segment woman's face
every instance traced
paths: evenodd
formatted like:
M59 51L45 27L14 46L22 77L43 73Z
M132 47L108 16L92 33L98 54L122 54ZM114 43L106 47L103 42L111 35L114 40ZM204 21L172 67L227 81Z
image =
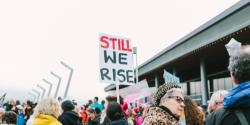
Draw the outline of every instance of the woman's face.
M162 105L168 108L176 117L180 117L182 113L184 110L185 105L184 104L184 98L181 92L174 92L167 98L163 97L162 100Z
M87 114L91 121L92 120L95 118L95 113L93 113L87 112Z

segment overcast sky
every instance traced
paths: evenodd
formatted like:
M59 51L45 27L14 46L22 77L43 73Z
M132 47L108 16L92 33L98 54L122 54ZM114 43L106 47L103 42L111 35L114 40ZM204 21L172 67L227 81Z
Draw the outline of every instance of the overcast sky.
M0 3L0 56L1 60L0 71L0 96L6 91L8 97L23 99L28 98L27 94L33 88L37 89L36 85L39 84L47 88L46 84L41 81L45 78L55 84L52 91L54 95L57 79L50 74L51 70L62 77L62 85L59 91L59 95L63 96L69 73L70 72L59 63L63 61L72 67L74 71L69 92L69 96L78 100L84 100L89 99L96 95L102 98L106 95L103 88L108 85L99 82L99 43L98 41L99 33L104 33L114 35L123 36L131 39L133 46L137 46L138 50L138 63L141 64L165 48L217 15L237 2L239 0L147 0L53 0L2 0Z

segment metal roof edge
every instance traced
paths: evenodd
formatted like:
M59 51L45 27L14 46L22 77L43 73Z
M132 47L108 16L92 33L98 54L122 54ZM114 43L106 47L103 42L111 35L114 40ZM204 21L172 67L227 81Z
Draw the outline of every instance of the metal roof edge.
M157 54L146 61L140 65L139 65L138 69L146 65L152 61L158 58L162 55L167 52L188 40L189 39L193 37L206 29L222 20L227 17L238 11L242 8L249 4L250 4L250 0L241 0L227 9L225 10L221 13L210 20L193 31L185 36L178 40L174 43L171 45L167 47L163 50Z

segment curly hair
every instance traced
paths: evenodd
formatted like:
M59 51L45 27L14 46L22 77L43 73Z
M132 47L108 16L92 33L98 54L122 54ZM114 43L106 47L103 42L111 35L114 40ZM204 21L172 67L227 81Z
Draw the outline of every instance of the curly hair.
M203 124L205 120L205 115L203 111L197 106L196 102L193 101L190 97L186 96L184 98L185 105L184 109L185 113L186 123L188 125L203 125Z
M2 117L2 122L8 124L16 124L17 122L17 114L15 112L11 111L8 111L4 113Z
M35 109L34 115L36 116L40 114L49 115L54 116L52 117L58 118L60 114L61 113L59 104L58 100L51 98L48 98L41 100L38 104Z
M229 60L229 64L228 68L230 72L235 78L237 80L238 84L248 81L250 81L250 46L248 45L249 46L244 46L237 50L234 55L231 56Z

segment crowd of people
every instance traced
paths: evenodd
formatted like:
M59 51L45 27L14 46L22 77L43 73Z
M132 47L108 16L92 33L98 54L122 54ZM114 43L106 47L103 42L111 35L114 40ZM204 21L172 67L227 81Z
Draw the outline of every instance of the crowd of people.
M179 85L174 83L166 83L160 86L153 95L150 104L144 104L133 107L126 102L124 102L121 96L118 104L116 96L107 96L106 99L99 102L99 97L94 97L93 101L89 100L86 104L80 106L73 100L65 100L49 98L45 98L36 103L29 101L21 104L19 100L11 99L0 107L0 124L34 125L182 125L241 125L248 125L250 122L250 46L243 46L236 51L230 58L228 67L233 83L237 86L230 91L222 90L214 92L209 101L206 110L196 104L196 102L189 97L184 95L183 91Z

